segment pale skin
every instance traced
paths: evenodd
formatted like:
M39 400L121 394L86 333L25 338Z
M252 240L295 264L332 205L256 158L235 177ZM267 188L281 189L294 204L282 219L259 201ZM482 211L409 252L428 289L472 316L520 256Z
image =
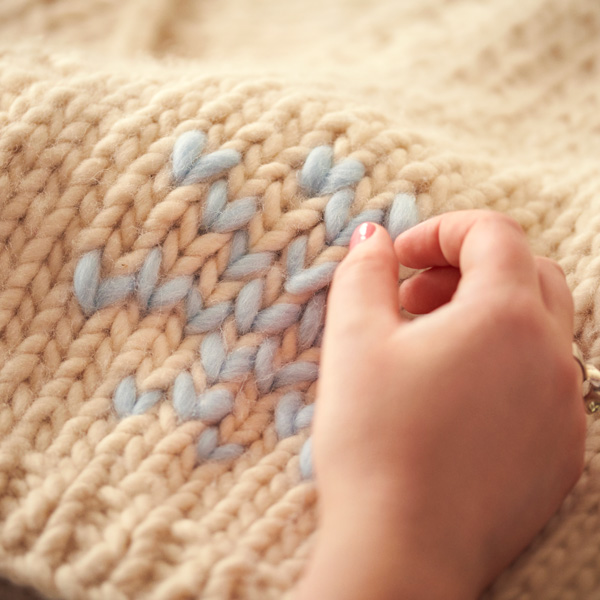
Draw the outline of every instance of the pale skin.
M313 433L313 457L320 500L320 528L316 547L297 592L296 600L476 599L496 576L517 557L550 519L582 473L586 422L581 392L581 372L572 355L573 302L562 271L554 261L533 256L519 224L505 216L487 211L464 211L431 218L398 237L394 244L383 227L362 225L354 234L349 253L336 271L330 291ZM398 287L398 264L425 270ZM409 321L400 309L422 316Z

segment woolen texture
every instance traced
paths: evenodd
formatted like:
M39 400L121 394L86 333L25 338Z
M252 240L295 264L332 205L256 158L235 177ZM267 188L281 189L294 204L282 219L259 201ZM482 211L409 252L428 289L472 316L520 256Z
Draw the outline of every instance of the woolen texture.
M315 394L326 287L336 264L343 258L352 228L364 219L379 220L395 235L417 220L451 210L478 208L507 212L524 227L534 251L560 261L575 299L575 335L588 359L599 365L600 201L600 5L594 0L403 1L151 0L13 0L0 8L0 574L50 597L68 600L280 598L292 592L318 536L317 491L310 478L309 426ZM585 473L562 507L532 545L492 586L488 598L600 599L600 426L589 416Z

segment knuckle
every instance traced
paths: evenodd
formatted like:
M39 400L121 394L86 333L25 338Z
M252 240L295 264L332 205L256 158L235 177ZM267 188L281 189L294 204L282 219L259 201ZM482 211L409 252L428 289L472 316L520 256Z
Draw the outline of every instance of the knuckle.
M495 225L502 226L513 229L520 233L524 235L524 231L520 224L512 217L504 213L498 212L486 211L485 215L481 219Z
M513 289L509 298L499 299L495 312L497 316L497 325L504 330L520 335L533 336L540 336L546 326L544 317L544 313L540 304L539 300L529 288L523 287L521 288Z
M502 213L488 211L480 217L478 224L488 234L502 244L502 252L504 256L513 255L520 260L522 257L522 250L523 242L526 238L525 232L521 226L514 218Z

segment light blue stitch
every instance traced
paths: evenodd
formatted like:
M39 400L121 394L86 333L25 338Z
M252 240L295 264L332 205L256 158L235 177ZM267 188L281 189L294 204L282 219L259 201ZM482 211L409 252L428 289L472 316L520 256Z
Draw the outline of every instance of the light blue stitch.
M313 468L312 453L312 435L304 443L300 452L299 459L299 463L301 474L304 479L311 479L314 474Z
M314 343L323 325L325 313L326 300L326 296L325 292L319 292L313 296L307 304L301 319L298 331L298 349L301 351L311 347Z
M307 240L306 236L300 236L291 243L288 250L287 265L288 278L284 286L285 291L295 294L302 294L310 292L315 292L329 284L333 276L334 271L338 264L337 262L327 262L307 269L303 269L305 258L307 244Z
M297 391L291 391L281 397L275 411L275 428L279 438L283 439L297 433L302 429L308 427L312 422L314 411L314 404L304 405L304 394Z
M238 230L234 235L231 242L230 253L228 265L235 263L240 257L247 253L248 249L248 235L247 231L243 230Z
M284 395L280 398L275 411L275 427L278 437L281 439L288 437L296 433L294 422L298 413L304 404L304 395L298 391L291 391Z
M209 427L202 432L197 443L196 450L197 457L199 461L214 460L230 460L238 457L244 452L244 447L240 445L231 443L218 446L218 429L214 427Z
M241 162L241 157L240 153L232 149L222 149L200 157L198 159L179 184L183 186L199 183L204 180L214 176L219 175L237 165Z
M240 456L244 451L244 447L238 444L228 443L217 447L212 453L210 459L219 461L220 460L229 460L234 459Z
M271 337L264 340L259 347L255 360L255 376L258 389L261 394L265 394L271 390L275 375L274 360L278 347L277 338Z
M78 262L74 274L74 291L80 305L84 313L88 316L93 313L96 309L95 299L100 281L101 257L101 250L94 250L84 254Z
M416 203L416 199L414 195L405 193L401 193L395 197L388 215L386 226L393 240L406 230L416 225L420 220L419 212Z
M182 372L176 377L173 388L173 404L175 411L181 419L186 420L193 418L194 411L197 399L193 379L190 374L186 372Z
M193 286L186 298L186 313L187 321L186 332L195 334L200 333L205 333L219 328L223 322L232 311L233 307L232 302L225 301L204 309L202 298L198 290Z
M306 236L300 236L291 243L288 249L287 267L288 277L284 287L287 292L294 294L301 294L318 291L330 283L338 263L334 262L329 262L313 267L303 269L306 250ZM380 209L370 209L363 211L346 223L353 198L353 194L350 190L344 189L334 195L325 208L325 218L327 238L332 244L345 246L349 244L353 232L361 224L365 222L374 222L380 224L384 221L384 211ZM396 197L390 209L386 224L391 230L393 237L418 222L418 213L414 197L406 194L401 194Z
M186 316L186 320L189 321L201 312L203 308L203 302L202 297L200 293L196 287L192 287L187 296L185 302Z
M235 309L235 316L238 333L244 335L250 331L253 322L260 309L263 299L264 283L262 279L254 279L247 283L240 291L236 300Z
M156 286L162 261L162 252L160 248L156 247L151 250L148 254L137 276L137 296L140 303L144 310L148 310L151 296Z
M122 380L117 387L113 395L113 403L117 414L120 419L131 414L137 398L135 379L132 375Z
M331 194L343 188L353 186L363 178L365 173L365 167L361 162L355 159L348 158L333 166L333 150L327 146L319 146L310 151L298 177L301 188L307 196L314 196Z
M301 310L301 306L297 304L282 303L274 304L258 313L253 323L252 330L257 332L269 334L278 333L288 328L298 320Z
M233 394L227 389L212 389L198 396L196 408L192 417L210 423L218 423L227 415L232 411L234 404Z
M274 254L271 252L258 252L244 255L228 266L223 275L223 279L228 280L241 279L251 275L263 274L271 265L274 259Z
M253 369L255 357L257 353L257 348L251 347L242 347L235 350L228 355L222 368L220 374L220 380L226 382L233 381L249 374Z
M298 412L295 419L294 424L295 430L298 431L307 427L311 425L314 417L315 408L315 404L310 404L302 407Z
M286 282L284 288L288 292L294 294L302 294L310 292L314 293L328 285L332 280L335 269L339 264L336 262L326 262L317 266L311 267L300 272L289 278Z
M217 331L209 334L204 338L200 347L200 353L202 365L207 379L207 383L211 385L218 380L221 369L225 361L226 355L226 348L221 333Z
M216 449L218 442L218 428L214 427L209 427L200 434L196 447L196 452L198 459L202 461L209 459L212 452Z
M318 367L315 363L304 361L299 361L287 364L276 372L274 364L274 357L278 346L276 338L268 338L261 343L259 347L245 346L238 348L227 354L224 340L220 332L215 331L204 338L200 348L200 356L207 382L209 386L219 382L228 382L245 377L254 371L257 385L262 393L290 384L315 381L318 373ZM192 405L196 402L195 393L190 377L186 376L180 378L177 382L174 397L177 403L177 411L183 416L192 414Z
M301 187L307 196L316 196L323 186L330 170L333 164L333 149L328 146L319 146L310 151L298 176L299 182Z
M168 281L154 290L149 300L149 308L153 310L173 305L177 303L181 300L186 297L193 283L193 278L190 276L179 276Z
M233 407L234 401L232 393L226 389L211 389L197 396L195 390L193 380L190 374L182 371L177 377L173 387L173 404L176 412L182 420L198 419L210 423L217 423L230 413Z
M272 388L275 389L288 385L315 381L318 376L319 369L316 363L304 361L297 361L286 365L276 372L274 379Z
M145 413L157 403L161 399L163 394L160 390L152 390L142 393L138 399L136 390L135 379L132 375L122 380L115 390L113 397L113 402L118 417L121 418L132 415L140 415Z
M307 246L307 236L299 236L292 241L288 246L286 266L286 270L289 278L290 277L303 270Z
M378 224L382 223L384 216L384 211L380 209L369 209L364 211L363 211L353 218L343 230L336 238L333 243L334 245L341 246L347 246L355 229L364 222L373 222Z
M206 333L215 329L221 326L223 322L231 313L233 309L233 305L229 300L201 310L194 315L190 317L186 326L186 332L192 334Z
M224 209L227 203L227 180L219 180L211 185L204 204L201 223L203 229L209 230L218 217Z
M192 283L192 278L188 276L181 276L168 281L161 286L155 287L162 258L162 253L159 248L155 248L150 251L137 275L126 275L111 277L101 280L99 276L100 270L101 254L99 250L90 252L85 255L79 260L74 277L74 286L75 294L84 312L88 315L109 305L125 299L135 291L142 308L146 310L160 308L174 304L187 296Z
M99 310L111 304L115 303L124 299L134 291L135 287L135 276L131 275L125 275L107 278L101 281L96 294L95 303L96 310Z
M256 213L257 209L256 198L246 197L230 202L227 206L217 218L211 226L211 230L218 233L225 233L234 231L246 225Z
M132 414L137 415L143 414L146 412L162 399L163 395L160 390L149 390L149 391L142 393L138 398L133 408Z
M359 182L364 177L365 171L364 165L358 160L347 158L332 168L328 174L326 180L318 192L322 195L331 194L343 188L352 186Z
M350 209L354 199L354 192L349 189L344 189L337 192L330 198L325 207L324 212L324 220L326 228L326 239L329 243L333 242L344 228L344 226L348 223L350 215Z
M204 148L206 142L206 138L205 134L199 131L189 131L180 135L175 142L172 153L172 162L173 178L177 186L180 185L192 168L197 158L201 153Z

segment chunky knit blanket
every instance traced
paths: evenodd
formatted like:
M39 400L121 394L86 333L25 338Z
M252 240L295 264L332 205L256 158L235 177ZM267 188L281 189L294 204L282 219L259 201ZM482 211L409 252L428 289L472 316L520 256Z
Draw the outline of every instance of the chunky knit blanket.
M0 575L49 597L70 600L281 598L292 592L316 539L318 494L311 476L310 425L313 413L327 286L356 225L366 220L381 222L393 235L434 214L468 207L508 212L522 224L536 252L558 260L566 272L576 305L575 336L589 360L600 362L600 5L594 0L422 0L308 0L285 2L274 0L2 0L0 16ZM585 473L562 508L531 546L491 587L488 598L600 599L600 426L590 415Z

